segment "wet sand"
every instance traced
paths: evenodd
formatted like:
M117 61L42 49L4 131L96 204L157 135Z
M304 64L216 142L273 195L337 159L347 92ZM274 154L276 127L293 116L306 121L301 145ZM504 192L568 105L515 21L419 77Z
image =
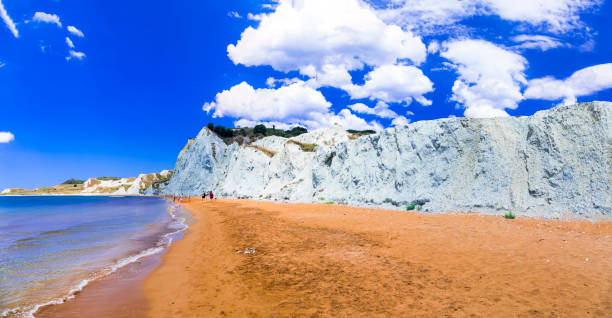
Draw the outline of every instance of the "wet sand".
M204 203L194 200L183 205L193 213L197 222L190 227L190 234L174 244L162 258L164 262L143 282L149 317L413 317L469 316L496 317L609 317L612 312L612 222L560 221L521 218L507 221L501 217L459 214L426 215L414 213L313 204L286 204L241 200L217 200ZM255 249L255 253L244 254L245 248Z
M145 279L155 268L161 264L161 258L158 254L144 258L138 262L130 264L122 268L108 276L90 283L73 299L62 304L43 307L34 315L38 318L60 317L64 318L97 317L119 318L142 317L146 316L148 307L143 291L142 284Z
M93 281L88 284L73 298L61 304L41 307L34 315L38 318L48 318L52 317L73 318L87 317L106 318L120 318L145 317L149 306L144 296L143 285L144 280L162 263L161 256L169 249L165 248L159 253L143 257L137 261L129 264L106 276ZM141 245L140 250L142 251L157 245L161 235L168 231L163 224L164 231L145 237L141 237L139 241ZM172 235L174 244L182 239L184 233L179 232ZM185 224L189 224L193 221L189 215L185 215Z

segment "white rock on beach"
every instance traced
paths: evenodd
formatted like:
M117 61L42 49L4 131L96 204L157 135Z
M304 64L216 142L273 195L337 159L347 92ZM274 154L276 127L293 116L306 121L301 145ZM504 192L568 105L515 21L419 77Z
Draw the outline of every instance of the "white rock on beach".
M388 128L378 133L351 140L348 133L337 125L291 138L302 143L317 144L316 152L306 152L288 139L276 136L263 138L253 144L276 153L271 156L256 148L234 144L228 146L206 127L180 152L171 182L161 192L167 194L198 194L204 191L212 191L221 196L289 201L316 202L320 198L345 204L403 209L410 204L422 205L421 212L463 211L502 214L512 210L516 215L550 217L575 216L587 218L612 217L612 102L593 102L552 108L527 117L505 117L485 119L467 118L452 118L418 122L402 127Z

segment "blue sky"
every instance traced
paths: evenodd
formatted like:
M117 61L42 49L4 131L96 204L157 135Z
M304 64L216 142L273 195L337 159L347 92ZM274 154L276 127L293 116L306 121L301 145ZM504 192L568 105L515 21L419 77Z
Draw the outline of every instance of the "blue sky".
M124 1L0 0L0 187L31 187L56 184L66 179L99 176L130 176L173 168L179 149L209 121L228 126L253 125L260 122L279 127L302 125L314 130L338 122L347 128L376 129L418 121L455 116L483 117L525 115L560 104L596 100L612 100L612 23L607 19L612 13L612 4L603 0L522 0L428 1L420 0L366 1L353 0L265 1L210 1L190 2Z

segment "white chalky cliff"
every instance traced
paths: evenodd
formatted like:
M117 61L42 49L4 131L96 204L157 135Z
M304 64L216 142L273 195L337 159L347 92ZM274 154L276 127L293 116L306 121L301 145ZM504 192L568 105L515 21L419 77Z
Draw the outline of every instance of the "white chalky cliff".
M288 139L274 136L261 139L248 146L228 145L205 127L179 154L174 173L168 185L158 190L165 194L179 193L196 195L206 190L226 197L308 202L331 201L360 206L374 206L405 209L406 205L417 204L423 212L470 211L501 215L510 210L519 215L549 217L575 216L587 218L612 217L612 102L593 102L552 108L527 117L505 117L485 119L453 118L417 122L406 126L386 129L376 134L355 138L338 126L312 132ZM304 151L298 143L317 144L314 152Z

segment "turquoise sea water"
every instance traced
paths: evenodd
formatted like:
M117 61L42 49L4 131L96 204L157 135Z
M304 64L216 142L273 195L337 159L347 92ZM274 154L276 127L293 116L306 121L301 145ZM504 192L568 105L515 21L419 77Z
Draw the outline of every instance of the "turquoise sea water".
M29 197L0 197L0 316L30 317L41 305L59 303L70 299L91 281L110 274L119 268L139 259L162 251L171 241L173 236L184 228L184 212L163 198L146 197L56 196L33 196Z

